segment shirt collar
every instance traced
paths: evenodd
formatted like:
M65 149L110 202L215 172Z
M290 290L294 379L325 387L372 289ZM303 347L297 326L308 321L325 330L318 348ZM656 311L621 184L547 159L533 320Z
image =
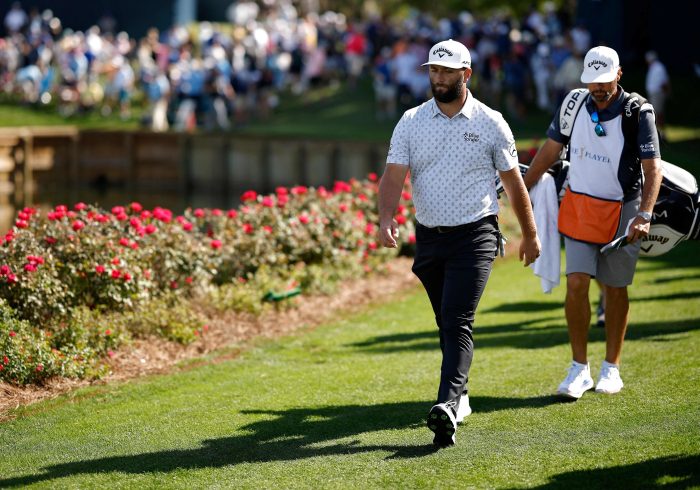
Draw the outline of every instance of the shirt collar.
M460 110L455 116L461 114L469 119L472 117L475 104L475 100L473 95L467 88L467 98L464 104ZM431 100L431 113L432 117L440 115L447 117L440 109L437 104L437 103L433 97Z

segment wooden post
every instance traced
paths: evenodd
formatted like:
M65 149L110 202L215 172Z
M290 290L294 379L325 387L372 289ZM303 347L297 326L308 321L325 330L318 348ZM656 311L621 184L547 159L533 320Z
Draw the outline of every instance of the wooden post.
M76 132L75 134L71 136L70 145L69 170L68 179L68 185L72 187L76 187L79 183L79 148L80 132Z
M370 173L371 172L379 173L381 166L379 162L379 152L375 144L370 144L368 153L369 163L368 168Z
M181 153L182 177L182 188L185 195L189 196L194 186L192 181L193 177L192 172L192 148L191 135L183 133L180 137Z
M19 145L21 141L14 135L0 137L0 205L5 206L11 204L11 199L14 198L15 191L14 172L16 171L17 161L22 156L18 156L22 151Z
M222 137L221 150L222 180L222 193L226 203L230 199L231 195L230 183L231 177L229 159L231 144L231 136L225 132Z
M24 159L22 171L22 206L31 206L33 201L33 190L34 186L33 181L32 167L33 149L33 135L28 131L24 133Z
M262 188L259 192L264 192L266 193L270 191L272 186L271 177L271 171L270 167L271 163L271 145L269 139L265 139L263 142L260 157L260 163L262 171L261 173L262 179Z
M301 141L299 145L297 157L298 175L300 180L299 184L307 186L309 185L309 170L307 165L308 157L308 143L305 141Z
M339 178L341 172L340 165L341 144L337 141L333 144L333 148L331 152L331 163L330 161L331 169L331 178L332 182L330 183L331 187Z
M135 158L136 149L135 136L134 131L126 131L124 134L124 139L126 163L126 188L129 199L132 199L134 195L136 173L135 168L136 163Z

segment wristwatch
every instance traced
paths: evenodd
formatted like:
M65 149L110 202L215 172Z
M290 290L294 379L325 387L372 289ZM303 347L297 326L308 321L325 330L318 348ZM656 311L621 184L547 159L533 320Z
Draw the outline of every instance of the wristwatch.
M641 217L644 221L649 222L652 220L652 214L649 212L643 211L639 211L637 215L637 216Z

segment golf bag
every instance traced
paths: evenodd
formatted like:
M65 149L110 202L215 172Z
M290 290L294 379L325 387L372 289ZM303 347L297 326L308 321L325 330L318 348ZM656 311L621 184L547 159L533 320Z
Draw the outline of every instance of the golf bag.
M654 206L649 235L642 240L641 251L641 256L657 256L667 253L682 241L687 240L700 240L700 194L696 180L693 175L681 168L668 162L661 161L663 176L657 200ZM568 184L569 163L563 160L558 162L547 171L554 177L560 203ZM504 189L500 180L497 176L496 185L499 198ZM519 163L519 169L522 176L527 172L528 166Z

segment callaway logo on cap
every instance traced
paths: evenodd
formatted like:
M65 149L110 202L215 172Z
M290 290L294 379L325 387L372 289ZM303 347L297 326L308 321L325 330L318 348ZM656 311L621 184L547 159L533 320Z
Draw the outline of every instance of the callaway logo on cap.
M454 69L467 68L471 67L471 59L469 51L462 43L450 39L436 44L430 49L428 62L424 63L423 66L430 65L438 65Z
M585 57L584 62L583 71L581 77L581 82L586 83L607 83L616 79L619 66L619 57L615 50L611 48L603 46L598 46L589 50Z

